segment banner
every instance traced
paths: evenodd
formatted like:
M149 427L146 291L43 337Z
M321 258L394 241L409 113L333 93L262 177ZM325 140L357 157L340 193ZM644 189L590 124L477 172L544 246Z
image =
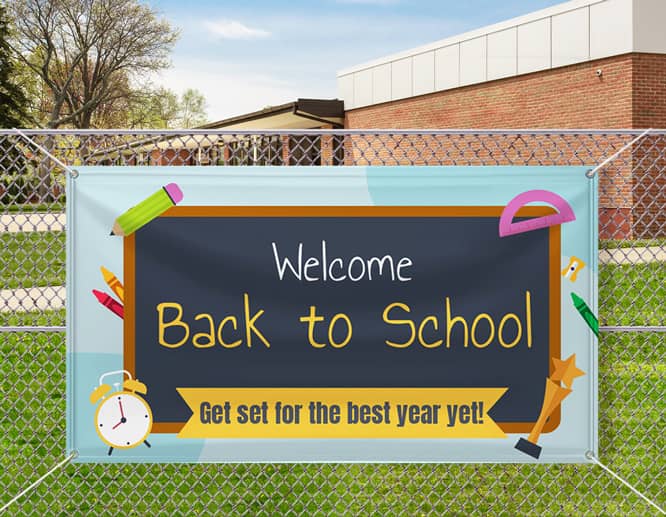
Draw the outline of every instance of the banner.
M78 461L149 462L272 461L585 462L585 452L596 450L597 217L596 184L581 167L81 167L79 176L68 183L68 446L78 452Z

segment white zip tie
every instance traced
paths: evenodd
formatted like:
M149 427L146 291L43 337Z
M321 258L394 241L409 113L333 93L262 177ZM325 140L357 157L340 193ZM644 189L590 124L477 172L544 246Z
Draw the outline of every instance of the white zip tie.
M23 490L8 502L0 509L0 514L7 510L7 508L26 494L35 488L46 479L46 478L78 456L78 452L74 451L62 461L56 465L46 473L29 486Z
M662 515L666 515L666 511L665 511L654 502L613 471L608 467L599 461L595 456L593 452L589 451L585 454L585 457L598 465L607 472L622 483L638 496L658 510Z
M36 142L19 129L13 128L12 130L21 137L49 157L58 165L62 168L69 172L70 176L74 179L78 177L79 173L76 169L71 168L51 153L45 148Z
M637 137L627 144L614 154L605 160L594 168L586 172L586 176L590 179L594 177L597 172L619 156L621 154L630 147L639 141L653 131L653 129L649 128Z

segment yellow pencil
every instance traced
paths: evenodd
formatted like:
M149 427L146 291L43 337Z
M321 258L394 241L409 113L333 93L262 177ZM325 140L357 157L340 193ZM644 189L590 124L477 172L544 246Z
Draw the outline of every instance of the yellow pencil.
M114 293L116 294L120 301L124 303L124 289L123 285L114 274L102 266L100 267L104 280Z

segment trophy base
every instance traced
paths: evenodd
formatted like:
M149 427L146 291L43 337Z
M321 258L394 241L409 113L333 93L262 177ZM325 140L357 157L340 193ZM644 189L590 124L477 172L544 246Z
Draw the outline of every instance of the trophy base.
M533 443L521 437L517 443L516 442L515 448L528 455L534 457L532 458L538 459L540 455L542 448L536 444Z

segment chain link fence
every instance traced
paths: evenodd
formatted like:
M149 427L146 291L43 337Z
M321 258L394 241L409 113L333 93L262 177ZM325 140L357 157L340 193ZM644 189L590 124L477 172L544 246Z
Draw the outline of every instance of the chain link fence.
M363 165L597 165L618 152L641 133L637 131L273 131L25 131L27 138L12 131L0 131L0 237L2 244L0 307L0 342L2 347L1 456L2 506L65 458L65 192L65 172L44 150L68 166L93 165L207 166L218 165L320 166ZM635 515L656 515L656 510L596 465L316 464L98 464L66 464L6 510L11 515ZM627 148L600 170L600 244L599 317L602 333L599 342L599 459L663 508L664 502L664 409L666 342L666 131L654 131Z

